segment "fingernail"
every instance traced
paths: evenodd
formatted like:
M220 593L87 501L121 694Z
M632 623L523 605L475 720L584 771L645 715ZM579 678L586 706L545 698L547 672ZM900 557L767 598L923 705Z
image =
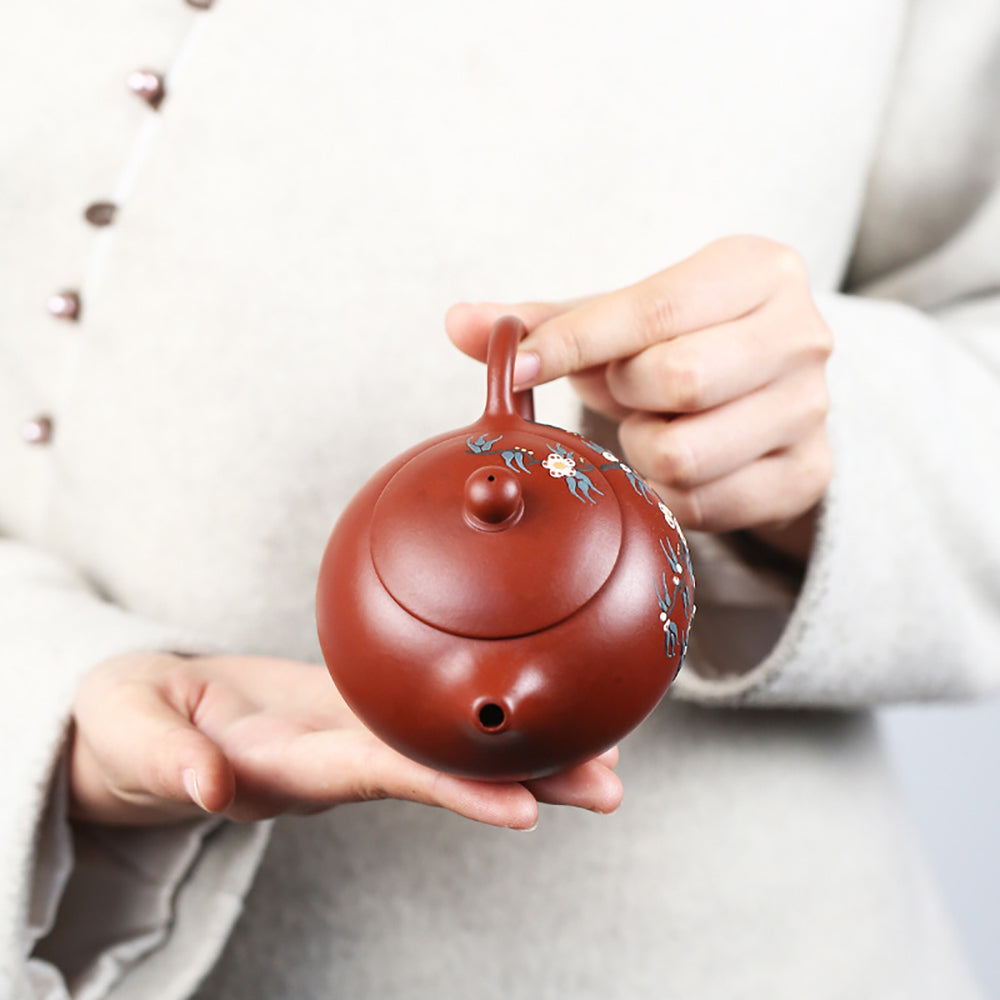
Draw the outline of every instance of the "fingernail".
M536 830L538 826L538 822L537 820L532 826L527 828L517 827L507 827L514 832L521 833L528 833L532 832Z
M196 771L192 768L184 769L183 776L183 780L184 786L191 799L205 812L211 812L203 801L199 791Z
M518 353L515 359L513 374L513 387L517 389L529 386L540 372L541 364L540 356L534 352L528 351L523 353Z

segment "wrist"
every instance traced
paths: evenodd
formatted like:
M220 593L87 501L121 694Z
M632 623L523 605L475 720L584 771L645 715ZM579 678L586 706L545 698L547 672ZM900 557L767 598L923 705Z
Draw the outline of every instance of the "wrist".
M817 503L803 514L786 522L761 525L746 530L749 534L775 552L791 561L798 568L804 568L810 558L815 537L820 505Z

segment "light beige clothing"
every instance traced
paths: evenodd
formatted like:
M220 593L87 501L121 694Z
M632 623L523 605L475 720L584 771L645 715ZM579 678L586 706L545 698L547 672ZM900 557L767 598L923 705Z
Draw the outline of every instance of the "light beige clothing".
M1000 8L988 0L652 3L339 3L224 0L203 11L176 0L59 0L16 7L0 42L0 619L8 805L0 832L0 995L21 998L185 998L212 998L619 998L960 1000L976 996L901 814L868 708L887 701L971 696L997 687L1000 640L1000 302ZM457 299L567 298L635 281L720 236L743 230L798 247L837 342L830 370L835 475L804 581L758 564L724 540L700 539L695 551L699 612L690 657L668 700L622 747L627 801L614 818L546 808L537 832L520 837L420 807L386 802L276 823L265 854L269 827L203 824L180 830L70 832L58 762L78 678L105 656L136 649L228 649L318 659L311 596L323 543L342 505L375 468L408 445L479 415L485 380L443 337L442 314ZM167 97L155 112L124 87L136 67L165 70ZM54 319L43 306L62 287L81 290L80 322ZM17 427L40 412L53 416L52 442L27 446ZM539 397L541 420L575 420L564 389ZM113 225L97 230L82 220L85 206L100 199L119 203Z

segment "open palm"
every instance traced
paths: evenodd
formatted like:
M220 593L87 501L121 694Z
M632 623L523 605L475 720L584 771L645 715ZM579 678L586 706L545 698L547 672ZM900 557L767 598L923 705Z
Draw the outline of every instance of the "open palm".
M618 755L614 749L597 759L548 778L524 783L496 783L457 778L409 760L369 733L345 703L322 666L281 659L239 656L184 657L170 654L132 654L104 662L83 679L75 704L71 768L72 810L77 819L109 823L152 823L192 817L203 810L245 822L289 812L316 812L342 803L392 797L439 806L476 820L500 826L529 829L537 820L538 801L577 806L602 812L614 811L621 799L621 783L613 771Z

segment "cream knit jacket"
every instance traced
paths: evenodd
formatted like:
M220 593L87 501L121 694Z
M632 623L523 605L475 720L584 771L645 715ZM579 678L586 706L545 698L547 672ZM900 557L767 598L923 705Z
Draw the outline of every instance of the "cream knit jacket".
M959 998L975 996L896 805L868 709L889 701L967 697L996 689L1000 665L1000 8L992 0L676 2L361 3L146 0L55 1L14 7L0 42L0 648L6 783L0 838L0 997L181 1000L203 984L199 997L398 997ZM318 659L310 598L322 544L342 504L382 461L426 436L470 421L482 404L482 373L446 344L440 318L453 300L571 297L631 282L730 232L782 239L802 251L837 346L829 371L836 467L813 556L802 581L750 561L723 540L699 540L699 614L689 660L666 702L622 748L627 804L611 819L547 809L536 832L522 839L418 807L386 802L300 819L268 825L74 831L65 823L61 755L74 689L91 665L124 650L221 648ZM124 87L134 68L164 71L167 95L157 111ZM43 306L61 288L80 292L78 321L55 318ZM572 407L560 387L538 401L542 420L573 422ZM51 441L27 445L17 428L40 413L52 418ZM111 226L88 225L83 209L102 200L118 205Z

